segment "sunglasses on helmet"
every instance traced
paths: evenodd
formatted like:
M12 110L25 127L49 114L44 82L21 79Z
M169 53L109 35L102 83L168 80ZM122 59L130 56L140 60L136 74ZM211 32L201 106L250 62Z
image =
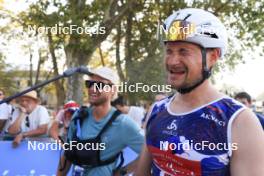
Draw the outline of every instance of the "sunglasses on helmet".
M191 23L187 21L174 20L168 28L166 28L165 24L160 28L162 37L164 41L172 41L185 40L189 37L195 34L196 30L196 28L195 24Z

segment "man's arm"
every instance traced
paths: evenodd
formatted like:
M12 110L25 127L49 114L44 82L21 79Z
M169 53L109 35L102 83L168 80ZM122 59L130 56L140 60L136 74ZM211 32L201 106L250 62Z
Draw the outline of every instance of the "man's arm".
M5 125L6 121L7 120L0 120L0 133L2 131Z
M70 161L66 160L65 156L63 155L60 160L59 163L57 171L57 174L55 175L60 176L66 176L70 168L72 163ZM71 141L73 136L73 132L75 131L75 127L73 121L70 122L72 123L70 123L68 132L67 137L69 141Z
M151 166L152 160L151 155L148 151L146 144L144 144L142 151L140 155L139 162L137 164L137 168L135 174L135 176L151 176Z
M23 133L23 137L34 137L42 135L47 134L48 124L43 124L45 125L40 125L38 128L27 132L23 132L22 135Z
M13 146L14 148L18 146L24 137L32 137L42 135L47 133L47 124L46 124L39 126L37 129L26 132L21 133L17 135L13 141Z
M21 112L18 117L13 124L12 123L8 129L8 133L15 135L16 134L20 132L21 130L21 124L24 119L26 116L27 115L23 112Z
M129 173L134 173L136 170L139 159L139 157L137 157L137 158L125 166L122 167L114 173L114 176L118 176ZM120 172L126 172L124 173L120 174L122 173Z
M60 140L59 137L59 122L55 120L54 120L51 126L49 131L49 135L54 139L58 141Z
M60 161L58 167L56 176L66 176L71 166L71 162L67 160L66 159L64 155L60 158Z
M139 131L141 131L140 127L137 125L133 119L126 115L123 116L125 116L122 120L121 125L122 123L120 130L120 138L122 142L122 145L127 146L132 149L132 150L138 154L140 154L144 141L144 139L143 134ZM127 172L128 173L133 173L135 172L138 160L138 158L136 158L136 159L132 161L126 166L121 169L125 169Z
M255 115L251 111L247 109L240 113L234 121L232 125L232 143L237 143L237 150L234 150L231 160L231 175L234 176L262 176L264 172L264 133L258 120Z

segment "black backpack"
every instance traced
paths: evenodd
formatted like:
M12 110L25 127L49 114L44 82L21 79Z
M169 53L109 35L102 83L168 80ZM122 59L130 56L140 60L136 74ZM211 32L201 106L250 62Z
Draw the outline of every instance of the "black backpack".
M84 147L82 150L78 150L76 146L72 146L72 150L65 150L64 154L67 160L71 161L73 164L81 166L88 166L93 168L96 167L110 164L116 161L120 155L121 159L121 160L118 166L115 170L119 169L123 164L124 160L122 151L106 160L101 160L100 157L100 151L102 150L86 150ZM101 142L101 135L110 127L112 123L121 113L120 111L116 110L106 124L101 130L95 138L93 138L82 140L77 137L77 129L75 130L73 138L71 141L77 141L77 143L81 143L83 145L87 144L94 145L99 145ZM77 126L78 120L81 126L84 119L88 117L88 108L86 107L81 107L74 119L73 119L76 126Z

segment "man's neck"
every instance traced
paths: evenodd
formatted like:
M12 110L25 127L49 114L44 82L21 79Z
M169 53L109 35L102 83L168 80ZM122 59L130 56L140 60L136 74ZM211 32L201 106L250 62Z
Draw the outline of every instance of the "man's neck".
M32 105L32 106L27 112L27 114L31 114L36 108L38 104L34 105Z
M96 121L99 121L107 115L111 109L111 107L110 103L104 103L104 104L96 106L94 106L92 113L93 113L93 117L94 117Z
M210 83L207 79L204 83L199 86L189 93L185 94L181 94L179 92L175 97L173 101L173 104L178 104L178 106L181 105L187 108L195 108L207 103L208 103L223 96L223 94L222 94L215 89Z

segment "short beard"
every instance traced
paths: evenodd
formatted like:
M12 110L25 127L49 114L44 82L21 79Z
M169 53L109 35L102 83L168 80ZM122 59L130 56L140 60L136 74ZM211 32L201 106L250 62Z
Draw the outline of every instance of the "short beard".
M200 77L194 81L193 81L189 83L185 83L185 84L181 86L176 88L176 87L174 88L178 91L182 89L187 89L195 85L201 81L202 81L203 77L202 76Z
M200 75L199 78L194 81L188 82L183 82L181 86L175 86L171 84L171 87L176 90L178 91L179 89L183 89L191 87L196 84L203 79L202 75ZM188 76L188 71L185 78L186 81Z
M106 101L107 103L107 98L105 97L101 97L103 98L99 98L96 102L90 102L90 105L95 106L99 106L105 103Z

